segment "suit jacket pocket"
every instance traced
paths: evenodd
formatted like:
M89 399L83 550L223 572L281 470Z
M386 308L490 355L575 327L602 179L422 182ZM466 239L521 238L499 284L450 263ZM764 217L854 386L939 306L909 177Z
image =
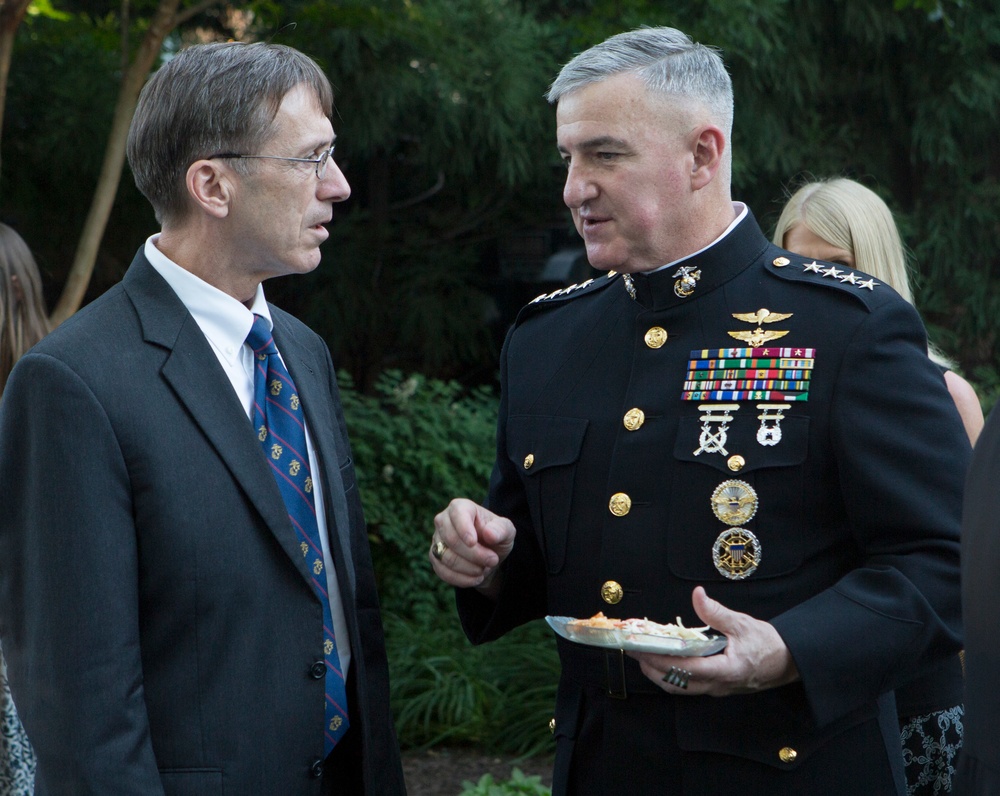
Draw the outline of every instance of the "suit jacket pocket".
M536 416L511 416L507 423L507 455L522 476L533 524L550 574L561 572L565 560L576 465L579 458L588 422L583 418Z
M223 796L224 792L222 769L196 768L186 769L164 769L159 772L166 796Z

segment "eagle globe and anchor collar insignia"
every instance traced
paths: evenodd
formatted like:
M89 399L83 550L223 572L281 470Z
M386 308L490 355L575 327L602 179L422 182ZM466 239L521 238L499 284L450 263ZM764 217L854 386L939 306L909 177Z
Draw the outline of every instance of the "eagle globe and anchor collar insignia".
M745 528L733 527L720 533L713 546L713 562L717 570L726 578L732 580L742 580L751 575L759 566L761 558L761 546L755 535Z

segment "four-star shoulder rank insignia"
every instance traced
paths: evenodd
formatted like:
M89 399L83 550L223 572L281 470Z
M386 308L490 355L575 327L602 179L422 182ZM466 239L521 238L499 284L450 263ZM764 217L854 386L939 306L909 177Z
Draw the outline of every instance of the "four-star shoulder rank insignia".
M875 282L873 278L863 279L859 273L838 268L833 264L826 264L814 261L801 263L804 273L813 273L825 278L832 278L860 289L874 290L880 283Z
M751 331L728 331L729 336L742 341L755 348L762 347L768 342L782 337L788 334L788 331L766 331L762 328L762 324L778 322L791 317L793 313L774 313L764 307L753 313L733 313L733 317L741 321L757 324L757 328Z

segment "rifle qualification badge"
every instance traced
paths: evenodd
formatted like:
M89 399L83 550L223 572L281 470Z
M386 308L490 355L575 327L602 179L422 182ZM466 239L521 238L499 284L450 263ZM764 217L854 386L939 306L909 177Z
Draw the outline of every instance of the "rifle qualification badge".
M692 454L698 457L702 452L713 453L720 453L725 456L729 454L725 447L729 424L734 417L730 413L739 410L739 404L703 404L698 407L702 414L700 418L702 424L699 436L699 446ZM713 430L713 424L718 424L718 428Z

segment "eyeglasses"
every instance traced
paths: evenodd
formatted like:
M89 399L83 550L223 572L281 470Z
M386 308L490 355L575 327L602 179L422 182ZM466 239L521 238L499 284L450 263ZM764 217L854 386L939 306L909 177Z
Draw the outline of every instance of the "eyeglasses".
M315 164L315 172L317 179L322 180L325 174L327 166L335 150L335 145L333 145L325 151L324 150L318 159L260 155L250 155L231 153L223 153L210 156L206 159L269 159Z

